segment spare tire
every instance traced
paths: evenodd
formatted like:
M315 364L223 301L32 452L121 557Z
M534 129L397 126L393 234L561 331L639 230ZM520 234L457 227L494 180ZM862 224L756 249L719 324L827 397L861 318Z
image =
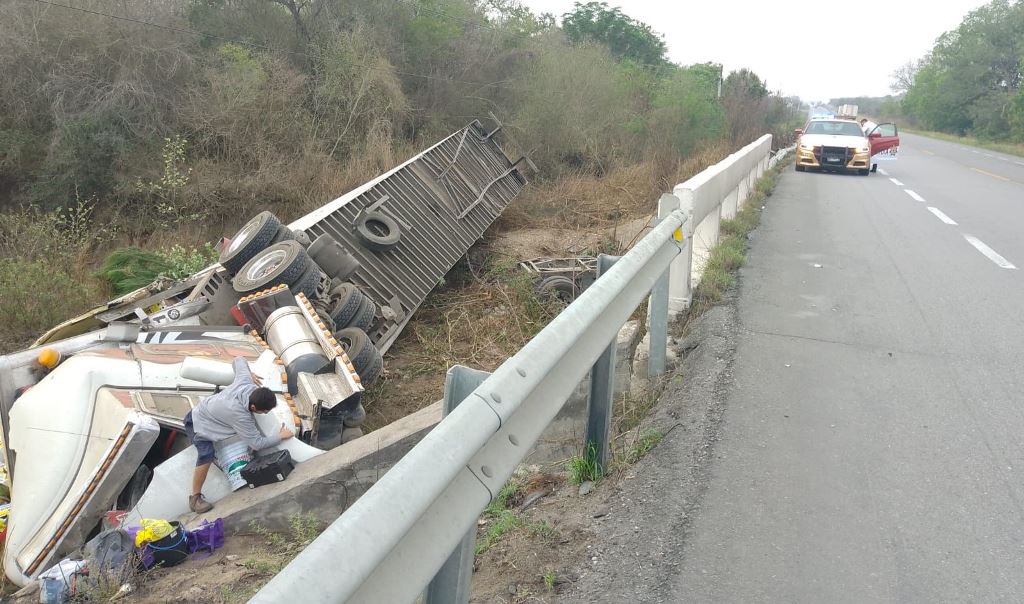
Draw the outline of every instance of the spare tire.
M310 255L327 274L334 278L344 281L360 268L360 262L330 235L325 234L319 237L310 244L308 250Z
M251 259L258 253L269 246L278 233L281 226L280 222L270 211L264 211L254 217L241 228L221 252L219 259L220 264L232 275L236 273Z
M351 322L362 306L362 302L365 297L356 287L353 283L344 283L331 291L332 297L337 297L337 300L332 308L331 315L336 325L340 328L344 328Z
M361 380L364 386L369 386L378 376L383 365L382 356L370 340L369 336L363 330L350 327L335 332L334 336L348 356Z
M294 285L303 277L312 263L304 248L293 240L288 240L273 245L260 252L242 267L235 276L232 282L235 292L246 293L279 284Z
M380 212L372 211L363 213L355 224L356 234L363 246L372 251L385 251L397 245L401 236L401 230L396 220Z

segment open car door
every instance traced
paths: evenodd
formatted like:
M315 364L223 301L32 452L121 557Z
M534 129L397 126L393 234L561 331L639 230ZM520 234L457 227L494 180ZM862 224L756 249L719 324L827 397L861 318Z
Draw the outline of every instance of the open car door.
M896 159L896 154L900 142L898 134L898 129L894 123L885 123L877 126L870 132L868 136L871 148L872 161Z

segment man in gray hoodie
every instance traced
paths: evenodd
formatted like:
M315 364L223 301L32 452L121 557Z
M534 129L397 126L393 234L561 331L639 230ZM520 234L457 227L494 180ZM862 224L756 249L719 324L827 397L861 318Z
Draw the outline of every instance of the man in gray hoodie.
M283 423L277 434L266 436L258 429L254 414L268 414L277 404L276 397L272 391L260 385L259 379L253 376L245 359L237 356L233 361L235 377L230 385L200 402L185 418L185 430L198 450L198 458L193 477L189 506L192 511L203 514L214 507L203 498L201 491L210 467L215 457L215 443L237 435L253 450L267 449L295 435Z

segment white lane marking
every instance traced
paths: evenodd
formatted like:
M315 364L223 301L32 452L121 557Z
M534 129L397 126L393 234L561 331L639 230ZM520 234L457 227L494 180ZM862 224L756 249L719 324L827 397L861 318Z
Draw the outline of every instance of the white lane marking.
M905 193L906 193L912 198L916 200L916 201L923 202L926 200L918 194L912 190L908 189L904 189Z
M898 186L904 186L904 183L895 178L890 178L889 180L894 184Z
M877 172L885 176L888 176L889 174L888 172L881 168L879 168L878 167Z
M937 217L943 222L949 225L957 225L957 223L947 215L937 208L929 206L927 209Z
M1018 267L1015 266L1000 255L977 238L971 235L964 234L965 239L973 246L984 255L1002 268L1014 270Z
M982 155L990 158L996 157L991 154L986 153Z
M1018 165L1024 166L1024 162L1018 161L1013 162Z
M980 151L976 150L973 150L972 148L971 152L976 154L980 154Z
M997 159L1001 161L1009 161L1008 159L1004 157L996 156Z

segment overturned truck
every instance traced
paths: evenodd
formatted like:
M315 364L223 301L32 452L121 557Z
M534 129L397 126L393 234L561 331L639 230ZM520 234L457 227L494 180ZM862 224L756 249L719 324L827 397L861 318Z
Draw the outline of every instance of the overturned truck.
M220 262L179 283L154 283L52 328L27 350L0 357L0 415L12 496L4 562L7 578L24 585L98 532L105 513L126 510L128 522L145 517L175 518L187 512L188 479L197 455L183 431L183 417L204 398L232 379L231 359L241 356L279 399L273 413L255 418L265 433L287 424L298 437L281 443L299 463L361 435L363 390L382 374L383 356L430 291L527 184L517 161L511 162L494 138L500 127L488 131L476 120L391 171L285 226L269 211L257 215L221 245ZM213 470L204 491L215 502L234 489L223 472Z

